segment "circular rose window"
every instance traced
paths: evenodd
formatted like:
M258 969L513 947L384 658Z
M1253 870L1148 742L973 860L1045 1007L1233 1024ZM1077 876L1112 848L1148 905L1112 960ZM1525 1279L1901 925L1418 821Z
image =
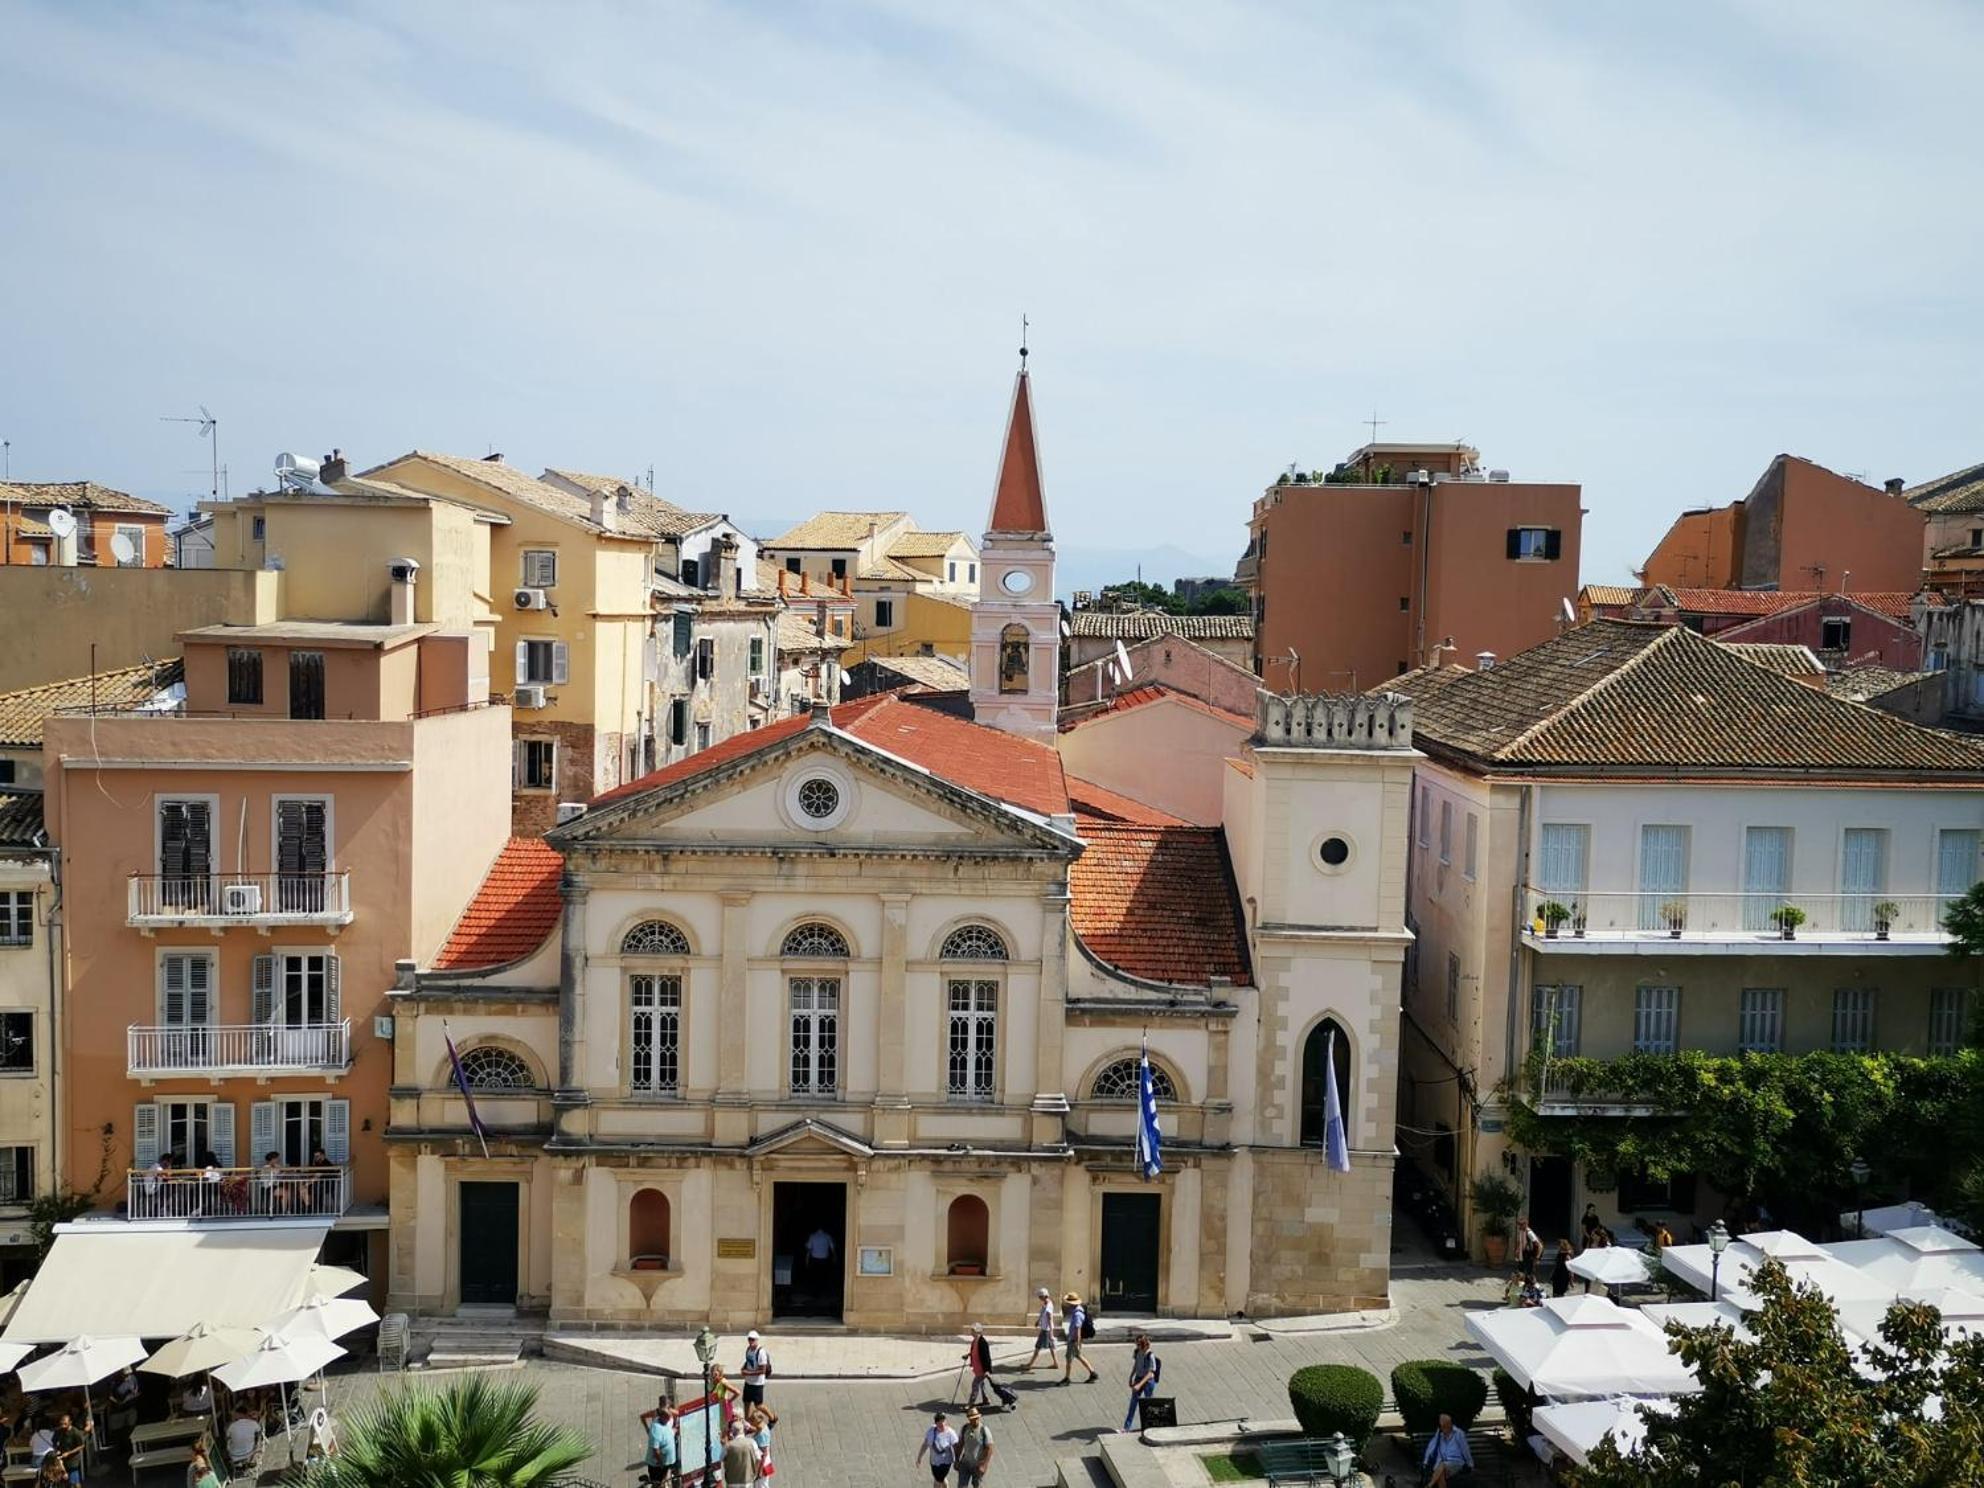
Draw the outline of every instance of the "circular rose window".
M840 791L834 783L822 777L814 777L803 781L797 789L797 802L800 809L806 816L816 820L823 820L834 815L840 805Z
M1346 839L1340 836L1333 835L1324 838L1318 848L1318 855L1321 862L1328 867L1339 867L1346 863L1350 855L1350 845Z

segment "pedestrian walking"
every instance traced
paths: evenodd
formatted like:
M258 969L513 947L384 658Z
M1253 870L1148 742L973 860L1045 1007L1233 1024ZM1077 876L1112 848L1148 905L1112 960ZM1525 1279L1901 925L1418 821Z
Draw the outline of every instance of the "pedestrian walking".
M1572 1278L1569 1266L1572 1252L1569 1239L1559 1238L1551 1273L1551 1288L1553 1298L1561 1298L1567 1294Z
M1153 1393L1161 1377L1161 1362L1154 1352L1149 1335L1140 1333L1135 1341L1129 1377L1129 1399L1123 1429L1126 1433L1136 1425L1139 1402Z
M959 1488L975 1488L984 1483L994 1456L994 1444L989 1427L985 1426L977 1409L968 1409L954 1454Z
M1065 1359L1063 1385L1072 1383L1072 1369L1079 1362L1087 1372L1087 1382L1095 1382L1100 1375L1087 1360L1084 1351L1086 1339L1093 1336L1093 1327L1080 1295L1070 1290L1062 1298L1065 1310Z
M725 1445L722 1457L722 1476L726 1488L748 1488L760 1481L759 1452L755 1442L746 1434L742 1423L733 1421L727 1428Z
M773 1429L777 1423L778 1417L770 1407L761 1405L747 1410L746 1419L747 1429L759 1452L761 1479L771 1479L775 1473L772 1451L773 1443Z
M674 1480L678 1462L678 1448L675 1423L676 1413L674 1407L665 1399L658 1399L655 1408L641 1415L640 1420L645 1436L644 1470L647 1483L654 1485L668 1485Z
M933 1423L925 1431L915 1459L916 1465L922 1465L927 1457L933 1481L937 1484L944 1484L953 1466L960 1439L959 1434L948 1425L946 1413L940 1410L933 1414Z
M755 1329L747 1333L743 1362L740 1374L744 1382L742 1396L743 1407L747 1415L752 1407L763 1406L765 1402L765 1383L771 1377L772 1363L768 1350L763 1347L760 1335Z
M1050 1372L1056 1363L1055 1328L1055 1310L1052 1295L1046 1287L1039 1287L1036 1294L1038 1309L1035 1319L1036 1334L1033 1352L1026 1363L1020 1367L1020 1372L1030 1372L1043 1349L1048 1356Z
M1524 1215L1517 1219L1516 1228L1520 1261L1527 1280L1532 1283L1536 1283L1538 1270L1544 1251L1543 1242L1530 1224L1528 1217Z
M971 1341L965 1356L973 1380L967 1402L968 1407L981 1407L990 1403L987 1397L992 1363L989 1342L984 1335L982 1323L973 1323Z

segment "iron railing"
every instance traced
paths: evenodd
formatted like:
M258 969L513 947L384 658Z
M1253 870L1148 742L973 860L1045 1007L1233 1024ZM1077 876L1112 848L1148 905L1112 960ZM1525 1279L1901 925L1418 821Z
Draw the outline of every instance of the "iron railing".
M127 1029L127 1073L133 1077L276 1071L343 1071L351 1064L351 1025L349 1019L336 1023L297 1026L265 1023L241 1025L133 1025Z
M344 1213L349 1203L349 1173L343 1166L324 1167L173 1169L131 1169L127 1175L127 1212L131 1219L264 1219L272 1217L336 1217Z
M347 923L352 917L348 869L322 873L138 874L129 875L127 923L134 926L195 924L314 925Z
M1531 935L1557 939L1718 938L1785 940L1807 935L1947 941L1941 917L1958 895L1866 893L1791 894L1728 892L1577 892L1524 886L1525 922Z

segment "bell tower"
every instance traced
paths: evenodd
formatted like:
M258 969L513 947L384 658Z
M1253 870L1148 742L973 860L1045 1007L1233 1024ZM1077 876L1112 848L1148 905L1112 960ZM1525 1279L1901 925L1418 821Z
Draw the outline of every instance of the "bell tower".
M1025 350L1022 346L990 519L980 547L980 596L973 608L970 697L977 722L1048 742L1055 738L1060 666L1060 616L1054 593L1054 553L1047 521Z

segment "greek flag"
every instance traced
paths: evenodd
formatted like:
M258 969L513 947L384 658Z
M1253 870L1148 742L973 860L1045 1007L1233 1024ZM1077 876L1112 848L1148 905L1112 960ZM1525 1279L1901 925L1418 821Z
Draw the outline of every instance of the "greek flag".
M1152 1073L1146 1048L1142 1053L1139 1064L1139 1117L1136 1135L1136 1158L1140 1173L1146 1180L1155 1178L1162 1172L1161 1139Z
M1325 1141L1326 1161L1331 1169L1347 1173L1351 1167L1333 1056L1335 1030L1331 1029L1326 1036L1325 1059Z

